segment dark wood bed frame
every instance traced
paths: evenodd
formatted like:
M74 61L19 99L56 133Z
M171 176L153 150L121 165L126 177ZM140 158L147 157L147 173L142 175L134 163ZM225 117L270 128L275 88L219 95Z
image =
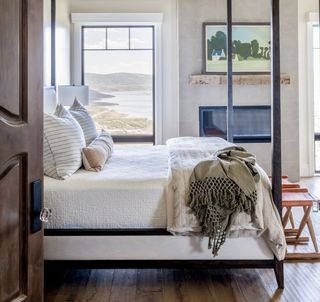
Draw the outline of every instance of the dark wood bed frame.
M45 261L45 268L122 268L216 268L247 268L274 269L278 287L284 289L284 273L283 262L275 258L271 260L161 260L120 260L72 261L74 260ZM273 129L272 178L273 198L281 217L282 214L282 196L281 163L281 105L280 62L280 27L279 0L270 0L271 6L272 50L272 89ZM63 230L48 230L44 232L46 236L126 236L153 236L172 235L164 229L117 229L99 230L95 229ZM232 48L228 46L228 140L232 142L233 132L233 109L232 56ZM228 44L232 43L232 0L227 0L227 10ZM54 55L55 49L54 40L52 43L52 52ZM52 23L54 27L54 19ZM53 4L56 1L52 0Z

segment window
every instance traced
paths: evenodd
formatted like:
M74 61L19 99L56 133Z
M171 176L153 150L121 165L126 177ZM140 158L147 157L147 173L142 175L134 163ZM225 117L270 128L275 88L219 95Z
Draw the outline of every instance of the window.
M82 83L90 87L90 104L88 108L99 128L107 129L113 136L115 142L147 142L154 143L155 138L154 119L155 96L154 40L154 26L82 26Z
M314 101L314 109L315 119L314 123L315 127L314 129L315 135L315 171L319 173L320 171L320 89L319 85L320 81L320 44L319 39L320 35L319 30L319 26L314 24L313 29L313 50L312 48L313 56L313 85L314 89L313 93Z

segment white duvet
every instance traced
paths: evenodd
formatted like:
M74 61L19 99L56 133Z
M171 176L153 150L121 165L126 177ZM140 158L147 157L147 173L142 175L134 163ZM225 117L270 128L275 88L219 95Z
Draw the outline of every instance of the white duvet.
M45 228L57 229L82 228L166 228L167 223L166 212L166 191L168 175L168 156L166 146L151 146L147 147L116 147L114 153L101 172L91 172L81 169L68 179L63 181L44 176L44 202L46 207L52 209L52 216Z

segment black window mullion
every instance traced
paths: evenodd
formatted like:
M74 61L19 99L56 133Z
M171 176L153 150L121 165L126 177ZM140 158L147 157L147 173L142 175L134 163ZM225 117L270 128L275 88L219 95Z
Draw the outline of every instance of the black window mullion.
M105 46L105 50L108 50L108 27L105 27L106 33L106 39Z
M81 84L84 85L85 85L84 74L85 76L85 72L84 68L85 70L84 63L85 59L84 58L85 51L84 46L84 28L86 27L82 26L81 29L81 49L82 47L81 52L81 72L82 70L81 79Z

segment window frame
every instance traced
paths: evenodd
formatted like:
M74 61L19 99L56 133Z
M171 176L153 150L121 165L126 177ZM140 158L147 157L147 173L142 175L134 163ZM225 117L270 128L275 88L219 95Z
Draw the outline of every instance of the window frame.
M315 111L314 107L315 103L315 93L314 88L315 88L314 67L315 66L314 59L314 50L316 49L320 49L320 47L315 49L314 44L314 33L313 31L315 27L318 27L320 31L320 25L316 23L313 23L311 27L310 34L311 32L311 43L309 43L310 47L311 58L310 71L311 75L310 75L312 83L310 85L310 92L313 104L313 119L315 119ZM314 140L314 144L313 165L315 174L320 174L320 170L317 170L316 163L317 165L316 156L317 155L316 148L316 142L320 142L320 132L316 132L315 129L314 120L313 126Z
M156 74L155 59L156 61L155 52L155 25L82 25L81 28L81 81L82 85L85 85L85 81L84 77L85 73L85 52L88 51L144 51L148 50L152 51L152 117L153 131L151 135L112 135L113 139L115 143L151 143L155 146L156 121L155 123L156 115L156 103L155 99L156 97L155 93L156 87ZM105 49L85 49L84 44L84 30L87 28L106 28L106 45ZM131 32L131 28L152 28L152 48L131 48L130 42ZM128 49L124 48L116 49L107 47L108 32L108 28L128 28L129 42Z

